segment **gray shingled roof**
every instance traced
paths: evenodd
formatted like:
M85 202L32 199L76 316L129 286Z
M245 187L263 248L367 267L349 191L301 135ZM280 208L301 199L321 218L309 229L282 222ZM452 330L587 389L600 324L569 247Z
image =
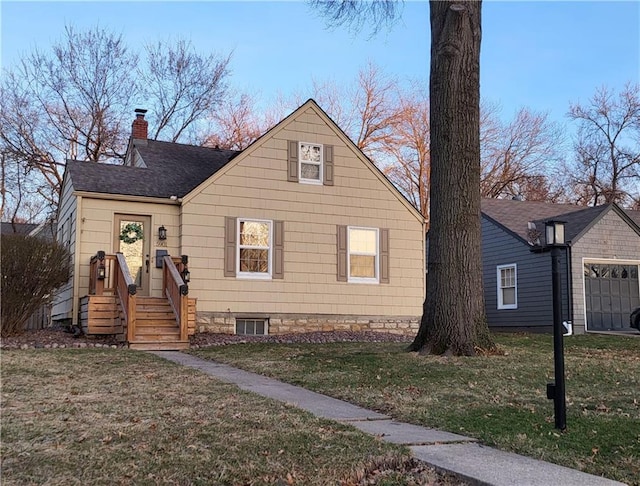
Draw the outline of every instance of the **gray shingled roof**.
M229 162L240 152L166 142L150 140L145 144L135 145L147 168L74 161L67 161L67 170L75 190L100 193L167 198L172 196L183 197Z
M9 234L17 234L28 235L32 231L39 226L38 224L28 223L20 223L2 222L0 225L0 231L2 235Z
M528 241L528 222L535 222L537 230L544 233L544 221L551 219L561 219L566 222L570 213L584 210L584 207L567 204L557 204L533 201L522 201L506 199L482 199L481 206L482 213L503 226L516 235L525 241ZM558 218L560 214L564 218Z
M612 204L606 204L600 206L585 208L578 211L573 211L569 213L564 213L555 215L550 219L553 219L565 222L565 240L569 242L575 241L576 237L588 226L596 220L599 216L610 208ZM544 222L551 218L545 218L534 221L536 223L538 230L544 231Z
M528 229L528 222L534 222L537 230L543 235L545 230L545 221L556 220L565 222L565 240L572 243L587 227L593 223L605 212L610 209L619 211L621 215L625 214L640 228L640 211L622 210L611 203L593 207L587 207L564 204L558 204L530 201L520 201L504 199L482 199L482 213L525 241L529 242Z

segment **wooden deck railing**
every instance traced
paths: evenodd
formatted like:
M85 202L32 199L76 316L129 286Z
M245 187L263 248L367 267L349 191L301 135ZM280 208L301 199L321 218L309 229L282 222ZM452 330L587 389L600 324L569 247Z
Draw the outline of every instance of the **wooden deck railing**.
M96 255L92 256L90 262L89 289L89 295L115 295L115 275L116 259L115 255L106 255L104 251L99 251ZM102 265L104 268L104 279L98 278L98 273Z
M116 258L117 262L115 274L116 291L119 298L127 329L127 341L132 342L135 336L136 316L136 298L137 288L131 276L123 253L116 253Z
M184 341L188 340L188 287L183 280L180 272L176 266L173 258L169 256L165 256L163 260L163 295L168 299L176 318L180 331L180 340Z

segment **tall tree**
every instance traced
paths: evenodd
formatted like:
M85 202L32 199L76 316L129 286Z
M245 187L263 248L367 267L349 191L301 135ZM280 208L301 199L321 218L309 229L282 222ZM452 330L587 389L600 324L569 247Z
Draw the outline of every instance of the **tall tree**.
M473 355L478 348L493 347L484 311L480 241L480 214L479 71L481 28L481 1L439 1L431 0L430 5L431 44L430 95L431 189L427 292L419 331L409 349L437 354ZM377 20L395 16L394 3L389 0L381 2L326 1L316 0L326 15L337 21L356 18L368 14Z
M336 123L367 156L376 161L384 155L386 146L395 135L395 127L398 122L399 86L396 78L387 74L376 64L369 62L359 70L356 82L344 85L338 85L334 82L321 82L314 80L312 87L303 94L299 93L283 104L286 108L285 112L294 109L310 96L317 101ZM370 2L361 2L366 6Z
M233 96L229 96L223 101L215 112L211 114L211 124L209 133L204 136L202 145L232 150L243 150L264 133L268 127L267 122L259 118L255 109L255 98L245 93L234 93Z
M480 94L479 86L481 29L481 2L432 1L430 5L431 44L430 93L431 135L431 184L427 292L419 331L409 349L438 354L474 355L477 349L492 347L484 307L481 253L480 202Z
M134 91L132 74L135 67L135 57L129 53L120 37L98 29L81 33L69 27L62 41L53 45L50 54L37 50L26 56L18 66L4 74L0 91L1 100L0 119L0 141L3 151L22 163L24 167L38 171L47 183L58 193L61 186L65 160L71 158L96 162L121 157L126 144L123 138L123 111L129 108Z
M223 100L227 88L225 82L228 72L229 56L223 57L212 54L204 56L199 55L190 41L178 40L174 44L163 41L145 46L146 62L144 69L140 69L138 73L141 91L150 103L149 123L153 128L150 138L168 140L174 142L180 140L188 129L193 127L195 122L213 113Z
M606 87L599 88L587 104L572 103L567 116L578 124L578 131L574 142L575 156L575 164L573 179L579 203L595 206L600 204L614 202L632 207L640 204L640 84L628 83L619 94Z
M418 83L413 83L409 89L398 93L398 103L393 130L393 135L384 140L383 150L388 157L382 171L423 215L429 228L430 163L430 131L428 90Z
M54 206L58 201L66 159L76 159L91 162L120 163L125 153L135 99L142 95L151 105L150 119L155 120L156 130L151 136L175 141L187 137L189 129L205 118L219 101L225 87L229 57L200 56L189 42L179 41L174 45L163 43L147 48L145 62L139 63L137 53L129 50L122 36L99 28L81 32L68 26L61 40L53 45L50 51L35 50L23 57L20 64L4 72L0 84L0 150L9 157L20 162L24 170L39 174L45 184L38 187L38 193Z
M521 108L509 123L500 122L497 111L490 107L482 114L481 127L481 193L483 197L493 198L522 196L526 199L530 199L525 192L529 192L532 197L539 197L532 185L533 181L539 181L543 174L547 173L554 162L559 160L562 137L561 131L557 125L549 121L546 113L537 113L526 108Z

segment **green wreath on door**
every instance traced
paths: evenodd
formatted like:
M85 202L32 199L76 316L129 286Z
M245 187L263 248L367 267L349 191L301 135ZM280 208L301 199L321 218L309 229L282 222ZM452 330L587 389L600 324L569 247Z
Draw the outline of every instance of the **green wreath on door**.
M137 223L129 223L123 227L119 237L120 240L127 244L131 244L135 243L139 240L143 239L143 230L141 225Z

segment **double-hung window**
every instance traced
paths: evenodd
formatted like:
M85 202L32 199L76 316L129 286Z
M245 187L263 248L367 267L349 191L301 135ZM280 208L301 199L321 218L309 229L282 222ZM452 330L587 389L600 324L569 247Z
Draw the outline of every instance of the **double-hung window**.
M267 220L238 219L237 234L237 269L236 273L238 276L256 278L271 278L272 264L272 222Z
M299 167L300 181L308 183L322 184L323 178L323 149L322 145L303 142L299 142Z
M517 309L517 264L510 264L508 265L501 265L497 267L497 309Z
M378 228L373 228L348 227L348 265L349 273L348 280L353 282L374 283L378 283L379 279L379 265Z

